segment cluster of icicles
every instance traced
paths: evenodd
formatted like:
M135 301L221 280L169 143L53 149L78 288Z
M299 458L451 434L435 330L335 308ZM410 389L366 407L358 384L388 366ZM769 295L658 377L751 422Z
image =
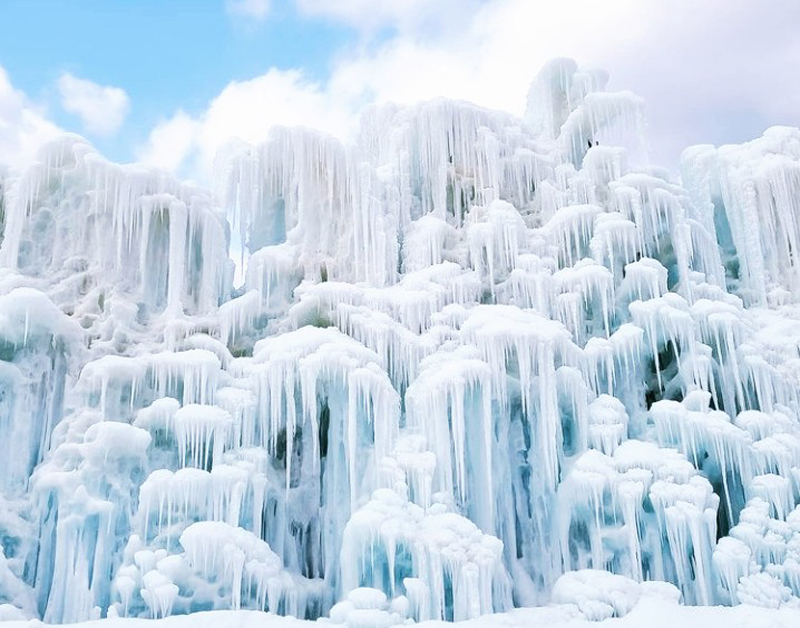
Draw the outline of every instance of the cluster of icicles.
M605 570L638 581L671 581L688 604L796 604L800 593L800 312L794 300L800 292L800 130L775 128L746 146L686 150L680 186L657 168L628 169L640 150L641 102L630 94L604 92L605 76L561 59L547 66L531 87L526 121L461 103L437 102L406 108L387 106L368 112L352 146L306 130L277 130L264 146L242 149L220 167L223 199L148 170L107 163L79 138L68 137L43 149L40 162L19 177L0 180L0 544L0 611L68 623L106 615L157 617L210 609L245 608L343 622L367 608L385 626L410 620L464 619L517 606L549 603L558 577L577 569ZM234 257L247 262L244 286L233 289Z

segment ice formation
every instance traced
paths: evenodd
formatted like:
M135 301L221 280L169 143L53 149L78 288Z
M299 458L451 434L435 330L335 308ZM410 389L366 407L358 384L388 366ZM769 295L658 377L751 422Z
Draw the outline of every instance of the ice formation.
M680 181L642 163L642 102L632 94L605 92L606 76L557 59L531 85L526 119L442 100L410 107L382 106L365 112L359 137L349 145L305 129L278 129L259 147L242 146L220 162L215 194L144 168L109 164L78 136L67 136L43 148L36 166L0 181L0 602L4 615L65 623L107 616L156 618L213 609L251 609L362 626L467 619L516 607L568 602L589 619L623 616L647 590L690 604L800 606L800 130L780 127L743 146L689 148L682 157ZM234 286L235 264L242 266L243 285Z

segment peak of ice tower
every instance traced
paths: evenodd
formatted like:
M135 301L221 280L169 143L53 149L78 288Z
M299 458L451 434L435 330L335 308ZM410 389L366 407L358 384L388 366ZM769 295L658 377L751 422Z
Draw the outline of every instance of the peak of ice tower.
M579 70L577 63L571 58L556 58L546 64L532 82L528 91L525 117L535 135L546 140L555 140L560 134L564 124L572 113L585 102L590 93L604 92L609 78L607 73L601 70Z
M44 147L38 163L20 176L0 175L0 507L0 601L20 614L62 624L100 616L159 617L212 609L254 609L341 622L370 613L380 625L430 619L460 620L517 606L573 601L587 618L623 615L653 580L688 604L797 605L800 594L797 547L800 542L800 312L796 255L800 130L776 128L743 147L693 147L684 153L680 183L638 164L642 145L642 102L628 93L605 92L607 76L561 59L548 64L530 88L526 119L449 100L369 109L352 146L307 129L276 129L262 146L230 145L219 161L218 190L212 193L143 167L112 165L81 139L70 135ZM234 258L246 261L243 286L234 288ZM595 601L574 597L583 585L598 593Z

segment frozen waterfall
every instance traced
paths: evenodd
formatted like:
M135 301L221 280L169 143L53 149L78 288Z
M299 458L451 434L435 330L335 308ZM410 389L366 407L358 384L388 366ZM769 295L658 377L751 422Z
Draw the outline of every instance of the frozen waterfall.
M45 145L35 166L0 180L0 611L60 624L107 616L160 617L212 609L252 609L341 623L371 616L377 627L429 619L459 620L518 607L570 601L589 619L623 615L646 588L698 605L800 606L800 132L778 127L742 146L695 146L684 151L679 182L645 162L642 101L628 92L605 92L607 76L559 59L548 64L530 87L525 120L465 103L444 101L369 109L350 145L306 129L275 129L266 144L241 147L220 161L215 194L156 171L110 163L76 135ZM236 263L242 267L243 285L234 285Z

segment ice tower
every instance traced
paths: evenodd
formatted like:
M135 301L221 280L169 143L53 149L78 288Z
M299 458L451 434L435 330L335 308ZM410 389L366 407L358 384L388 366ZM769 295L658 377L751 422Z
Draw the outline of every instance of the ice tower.
M344 623L367 609L383 627L409 620L456 619L566 599L587 582L671 582L686 604L800 604L800 130L780 127L743 146L689 148L682 157L680 182L645 164L641 101L631 94L606 92L607 75L556 59L532 82L525 120L463 103L436 101L411 107L383 106L365 111L358 136L350 145L305 129L276 129L261 146L240 146L219 160L220 192L212 194L155 171L109 163L79 137L69 135L43 148L37 163L21 175L0 174L0 613L60 623L106 616L159 617L211 609L255 609ZM580 608L593 619L624 614L628 597L620 596ZM246 265L242 286L234 286L234 263Z

